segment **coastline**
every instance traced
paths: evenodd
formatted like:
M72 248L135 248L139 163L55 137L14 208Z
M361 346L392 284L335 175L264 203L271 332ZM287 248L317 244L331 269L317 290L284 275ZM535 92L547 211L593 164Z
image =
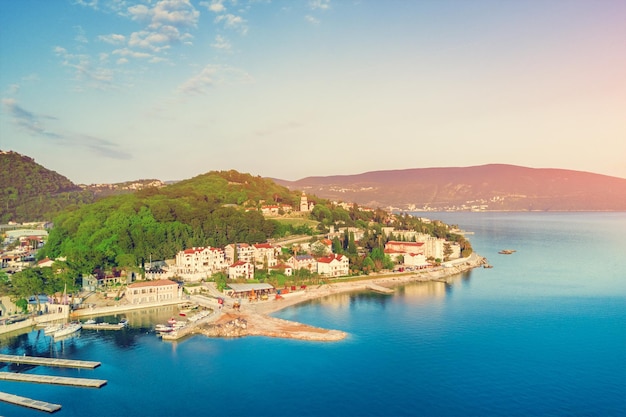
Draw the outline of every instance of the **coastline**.
M239 310L228 307L214 315L210 323L204 324L190 334L202 334L209 337L230 337L261 336L316 341L338 341L346 338L348 334L340 330L324 329L296 322L284 320L269 315L286 308L312 300L335 294L369 290L368 286L374 284L381 287L390 288L416 282L422 282L447 279L482 265L486 263L486 258L474 253L470 257L460 259L455 264L433 270L424 270L409 274L392 273L383 275L375 276L370 275L363 279L323 284L317 287L309 287L305 290L285 294L280 300L272 300L250 303L244 302Z

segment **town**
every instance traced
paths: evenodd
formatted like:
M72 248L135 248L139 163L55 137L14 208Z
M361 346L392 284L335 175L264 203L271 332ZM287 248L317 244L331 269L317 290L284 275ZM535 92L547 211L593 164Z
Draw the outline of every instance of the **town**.
M233 242L222 247L191 247L179 250L173 259L149 259L142 268L113 268L82 275L76 292L70 297L58 290L51 294L3 294L0 305L0 317L6 325L33 315L39 315L53 311L58 312L57 305L70 305L68 311L79 312L97 306L120 309L135 308L156 303L183 303L192 294L202 293L215 301L221 298L266 300L270 297L279 298L294 290L315 284L377 272L402 273L445 267L452 261L462 259L462 249L460 243L407 228L398 229L393 225L404 223L399 215L389 214L386 224L375 231L363 227L330 225L325 233L293 236L256 243ZM42 223L4 225L0 270L5 282L30 270L48 270L47 275L60 274L65 258L36 260L38 252L47 242L49 224ZM266 218L295 215L299 217L311 215L316 205L302 193L297 211L290 205L261 205L259 209ZM361 244L372 233L379 233L376 238L382 245L370 252ZM358 270L351 264L350 259L367 259ZM348 209L354 208L344 203L333 202ZM430 223L430 219L419 219L423 223Z

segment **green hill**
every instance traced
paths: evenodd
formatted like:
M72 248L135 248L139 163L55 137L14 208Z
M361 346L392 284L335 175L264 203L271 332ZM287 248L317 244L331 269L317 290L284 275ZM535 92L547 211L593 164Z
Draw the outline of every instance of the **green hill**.
M65 177L38 164L31 158L12 152L0 151L0 223L49 220L57 213L67 207L92 202L95 196L89 191L85 191Z
M278 223L264 218L257 208L261 201L294 204L299 198L299 194L277 185L270 180L233 171L207 173L169 186L148 188L133 193L102 198L94 203L66 210L53 220L55 225L51 232L48 241L38 256L54 258L65 255L81 272L91 272L94 268L121 267L139 267L148 259L171 259L182 249L197 246L208 246L221 247L234 242L256 243L265 241L271 236L281 236L292 232L293 226Z

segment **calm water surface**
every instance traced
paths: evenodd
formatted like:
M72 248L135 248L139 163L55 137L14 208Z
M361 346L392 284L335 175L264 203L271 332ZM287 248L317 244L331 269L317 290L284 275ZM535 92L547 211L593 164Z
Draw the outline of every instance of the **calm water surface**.
M57 342L37 331L0 340L0 352L102 361L94 371L6 365L0 370L106 379L109 383L99 390L0 381L0 390L63 405L57 416L180 416L184 415L249 416L624 416L626 407L626 213L426 213L426 217L437 218L475 233L468 236L477 252L488 258L494 269L476 269L446 284L441 282L418 283L399 288L393 296L363 293L337 295L278 312L279 317L349 332L348 339L333 344L254 337L230 340L195 337L176 343L161 342L150 330L154 323L165 321L172 312L169 308L128 314L132 328L121 332L82 331L80 336ZM0 416L36 416L44 413L0 403ZM512 255L496 254L505 247L518 250Z

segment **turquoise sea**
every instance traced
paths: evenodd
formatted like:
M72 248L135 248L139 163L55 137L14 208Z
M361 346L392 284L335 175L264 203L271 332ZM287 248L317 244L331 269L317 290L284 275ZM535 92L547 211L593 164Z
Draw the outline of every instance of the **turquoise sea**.
M475 269L449 282L412 283L389 295L358 293L337 295L280 311L276 316L348 332L350 336L342 342L322 343L254 337L238 339L210 339L199 336L176 343L161 342L150 330L154 323L166 320L172 312L167 308L127 315L132 327L120 332L82 331L79 336L56 343L39 331L0 339L0 353L36 355L101 361L103 365L93 370L80 370L2 365L0 370L105 379L109 381L101 390L0 381L0 390L63 405L57 416L554 416L625 416L626 408L626 213L415 213L426 217L440 219L474 233L468 236L476 252L488 258L494 269ZM0 403L0 416L38 416L46 413ZM499 249L516 249L513 255L498 255Z

